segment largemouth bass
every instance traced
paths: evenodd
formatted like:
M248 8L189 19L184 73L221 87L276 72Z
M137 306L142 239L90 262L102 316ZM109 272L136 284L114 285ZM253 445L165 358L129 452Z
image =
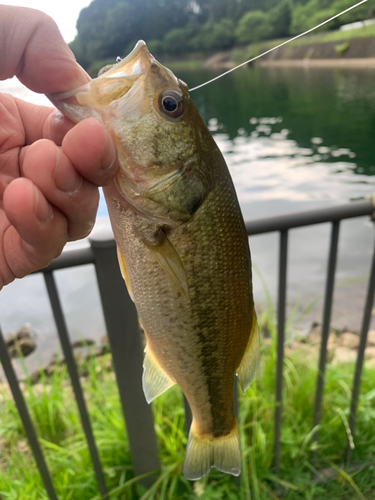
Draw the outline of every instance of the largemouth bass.
M135 303L147 341L144 363L143 386L146 399L150 402L177 382L190 404L193 417L184 462L184 475L191 480L198 480L212 468L239 476L241 465L238 426L233 409L233 383L236 373L243 391L250 385L256 368L259 346L259 339L253 302L251 264L248 240L234 187L223 157L189 95L187 85L151 56L145 44L141 40L127 57L112 67L103 69L98 77L83 87L67 93L49 96L52 102L67 116L77 122L92 115L104 123L116 143L120 167L114 182L104 190L112 227L117 244L120 267L130 295Z

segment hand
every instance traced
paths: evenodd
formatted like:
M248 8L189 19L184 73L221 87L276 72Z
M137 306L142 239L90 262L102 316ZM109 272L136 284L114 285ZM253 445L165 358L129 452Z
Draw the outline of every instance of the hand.
M60 254L66 242L86 237L93 226L99 199L98 186L108 185L117 171L117 163L115 147L109 134L97 120L90 118L76 125L65 118L57 111L47 107L32 105L7 94L0 94L0 288L14 280L43 267ZM63 40L54 21L44 14L36 10L0 5L0 81L15 76L31 90L46 94L71 90L86 83L90 78L75 61L74 56Z

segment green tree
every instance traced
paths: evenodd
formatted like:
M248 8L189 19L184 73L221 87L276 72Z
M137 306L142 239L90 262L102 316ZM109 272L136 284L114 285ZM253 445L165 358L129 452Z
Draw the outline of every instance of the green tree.
M211 0L210 8L209 13L210 21L215 23L220 22L223 18L235 19L238 12L240 3L236 0Z
M269 15L261 11L251 11L244 15L240 20L237 28L235 33L236 37L238 43L243 44L248 43L252 43L269 38L272 33L272 27L270 23Z
M234 36L235 27L234 22L230 19L224 18L219 22L212 25L209 30L207 34L206 39L205 48L212 50L224 50L228 49L232 47L235 41L235 34Z
M156 56L157 56L164 53L165 51L164 45L163 41L155 39L149 41L147 41L147 45L150 52L151 53Z
M265 10L266 6L265 5L265 0L239 0L238 2L238 6L236 14L238 19L242 18L247 12L254 11Z
M364 19L374 17L375 13L375 0L370 0L362 5L341 16L337 20L339 25L341 25L363 20ZM332 9L336 12L340 12L346 9L355 3L351 0L334 0L332 5Z
M173 29L167 33L164 37L163 42L164 51L170 54L179 54L187 52L189 49L188 43L190 39L194 36L196 28L195 24L189 24L183 28L179 28Z
M292 7L291 0L281 0L269 13L269 17L272 27L272 37L278 38L279 37L286 37L289 35L292 16Z

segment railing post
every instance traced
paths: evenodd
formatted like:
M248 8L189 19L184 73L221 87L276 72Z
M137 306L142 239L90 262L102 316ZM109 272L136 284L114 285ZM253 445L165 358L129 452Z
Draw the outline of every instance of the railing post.
M33 454L40 474L49 499L50 500L58 500L45 460L43 453L41 448L31 419L23 396L18 383L16 375L14 371L2 333L1 328L0 329L0 361L7 379L10 388L20 417Z
M349 420L349 425L352 437L354 438L356 419L357 408L360 391L361 378L368 333L370 323L375 291L375 247L373 253L370 276L368 286L366 299L360 335L360 339L354 377L353 379L352 396ZM347 461L348 466L350 462L352 453L352 451L350 444L347 449L346 461Z
M334 287L338 245L340 222L336 221L332 223L331 238L327 270L327 276L325 293L321 340L320 353L317 378L313 423L313 428L316 428L320 424L322 408L323 395L325 376L327 349L331 316ZM318 432L316 430L314 442L317 444L318 440ZM314 453L314 458L316 458L316 449Z
M95 229L90 237L90 241L94 254L96 272L111 352L125 420L134 470L136 475L159 470L160 466L152 411L145 399L142 386L142 379L143 349L136 309L126 289L117 260L116 245L109 225ZM150 486L155 479L155 474L140 481L143 485Z
M75 362L68 331L53 274L52 272L48 271L44 273L44 277L50 302L58 332L61 345L64 355L72 385L80 416L82 425L86 438L97 482L100 494L102 498L107 497L107 490L99 456L87 408L80 381L77 367Z
M278 304L277 321L277 356L276 379L275 411L274 432L274 466L275 474L279 476L280 470L280 445L281 433L282 411L283 368L284 352L285 328L286 293L287 269L288 232L285 228L280 233L279 262Z

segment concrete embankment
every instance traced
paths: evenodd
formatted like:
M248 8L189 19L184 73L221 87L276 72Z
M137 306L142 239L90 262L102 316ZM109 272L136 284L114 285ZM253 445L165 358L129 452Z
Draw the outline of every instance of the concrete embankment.
M346 67L350 66L360 68L375 67L375 37L365 37L339 41L318 43L292 43L284 46L268 54L257 61L257 64L264 66L266 65L281 66L287 65L300 66L308 66ZM230 68L235 66L233 59L233 51L224 51L216 54L208 59L204 67L213 69L222 68ZM264 47L264 50L260 47L259 54L269 49L269 45Z
M331 66L343 67L347 66L360 67L375 67L375 37L367 37L365 38L356 38L346 41L318 43L299 45L286 45L272 52L260 60L259 64L264 65L292 65Z

